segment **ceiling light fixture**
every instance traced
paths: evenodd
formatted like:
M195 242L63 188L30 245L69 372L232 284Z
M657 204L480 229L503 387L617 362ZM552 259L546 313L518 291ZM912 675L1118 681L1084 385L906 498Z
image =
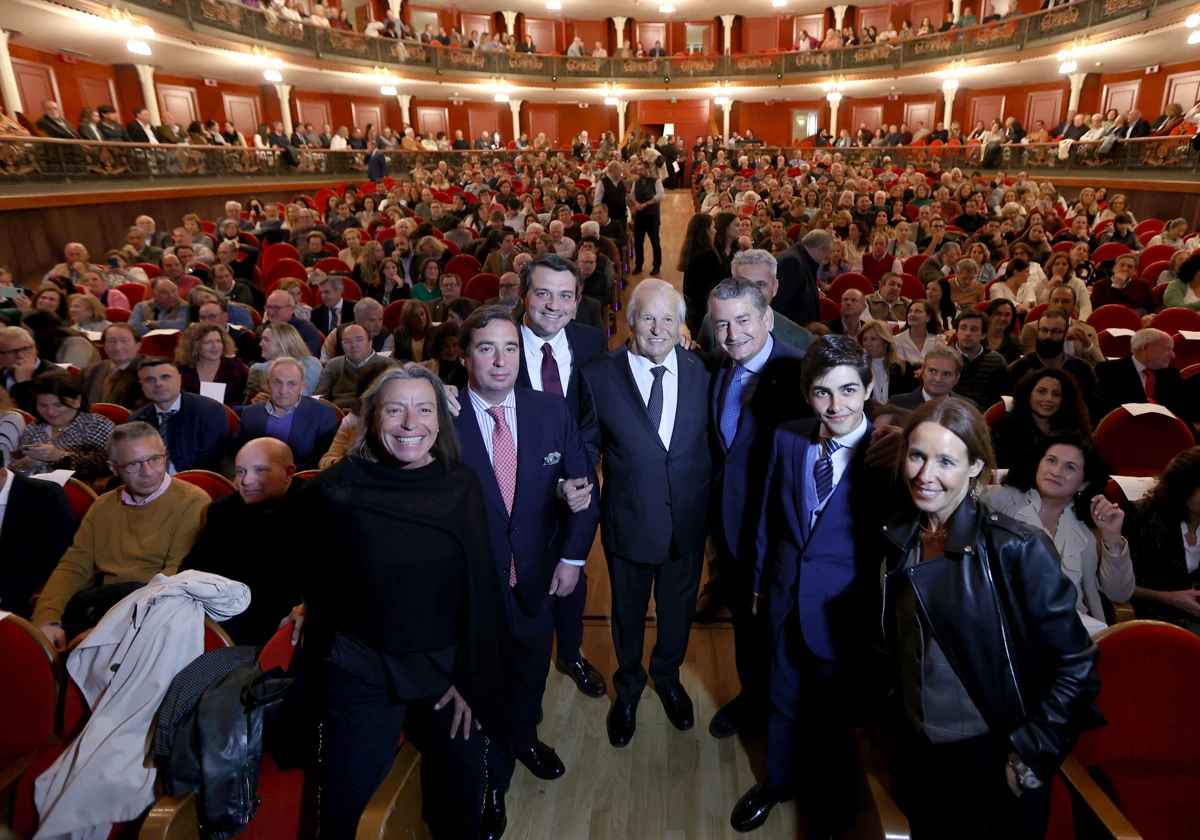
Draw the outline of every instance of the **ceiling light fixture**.
M827 101L834 105L840 102L844 96L842 92L846 87L846 78L840 75L832 78L822 86L826 94Z
M783 7L787 5L787 0L772 0L772 6L776 8Z
M965 61L961 60L950 62L950 65L939 74L943 80L942 87L944 91L948 91L957 90L960 84L959 79L960 74L965 68Z
M1071 43L1068 47L1058 52L1055 59L1060 62L1059 72L1063 74L1071 74L1076 72L1078 68L1078 64L1077 60L1087 43L1086 39L1077 39Z
M669 15L673 15L676 10L672 4L668 3L664 3L658 6L658 10L660 14Z
M128 50L132 53L144 56L148 56L152 55L150 46L145 41L137 39L129 39L126 44Z
M728 106L731 100L729 95L730 89L730 85L728 81L717 82L711 92L714 104L723 107Z
M1185 19L1185 25L1188 29L1192 30L1189 34L1187 44L1194 45L1200 42L1200 14L1193 12Z
M546 4L546 8L550 10L561 10L563 4L558 0L547 0Z
M389 71L382 67L377 66L373 68L373 73L380 84L380 94L386 96L394 96L398 93L396 86L400 83L400 79L392 75Z
M614 82L607 82L604 86L604 104L607 106L618 106L620 102L619 90Z
M510 101L510 93L511 89L503 78L498 79L493 77L491 81L491 85L494 91L493 97L495 102L500 103L506 103Z
M277 69L267 69L264 73L264 79L270 82L275 82L277 83L282 81L282 75Z

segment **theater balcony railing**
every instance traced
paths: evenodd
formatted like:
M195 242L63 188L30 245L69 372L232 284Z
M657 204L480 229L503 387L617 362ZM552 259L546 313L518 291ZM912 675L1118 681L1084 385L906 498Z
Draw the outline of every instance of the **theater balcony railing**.
M1120 22L1129 23L1186 8L1189 0L1082 0L1048 10L971 28L885 44L828 50L732 55L694 55L659 58L573 57L559 55L480 51L368 36L284 20L272 13L229 0L122 0L122 5L145 11L162 20L185 20L197 32L216 30L259 44L273 45L321 58L332 57L397 68L417 74L497 76L536 79L543 82L633 80L664 84L676 81L774 77L778 79L855 72L897 71L906 68L1069 41L1085 31L1093 35Z
M362 152L350 151L261 149L238 147L86 142L7 135L0 137L0 185L49 183L106 182L121 185L223 178L277 178L281 181L329 179L367 181L367 167ZM735 163L742 154L759 161L764 156L811 160L828 155L881 167L885 157L902 170L909 162L924 169L936 158L945 170L957 167L983 168L982 157L988 156L988 169L1031 169L1039 173L1060 172L1170 172L1195 173L1200 167L1200 155L1192 147L1192 135L1118 141L1001 145L986 150L977 144L965 146L870 148L759 147L752 149L730 149L727 153ZM518 156L531 157L532 151L502 150L448 152L384 151L391 175L403 177L419 165L431 170L443 159L455 167L472 160L488 165L512 164Z

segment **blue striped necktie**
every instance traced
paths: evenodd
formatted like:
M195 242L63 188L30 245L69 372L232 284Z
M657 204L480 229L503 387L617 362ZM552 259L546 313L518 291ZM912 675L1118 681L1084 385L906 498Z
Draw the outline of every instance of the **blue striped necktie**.
M823 504L832 492L834 471L831 458L832 454L843 447L835 440L821 438L822 453L814 466L814 476L819 504Z
M734 365L727 373L727 383L724 400L721 407L720 424L720 431L727 448L731 448L735 437L740 417L743 381L746 368L742 365Z

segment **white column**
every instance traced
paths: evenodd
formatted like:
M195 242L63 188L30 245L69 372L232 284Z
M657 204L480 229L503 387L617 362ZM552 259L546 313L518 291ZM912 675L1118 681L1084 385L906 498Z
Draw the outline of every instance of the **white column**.
M616 107L617 111L619 129L617 134L618 142L623 141L626 129L626 119L625 114L628 103L627 100L618 99Z
M411 108L412 96L405 94L397 94L398 103L401 110L402 118L403 123L408 126L412 126L412 122L410 110Z
M1078 112L1082 87L1086 78L1087 73L1074 73L1069 76L1070 86L1070 94L1069 98L1068 109Z
M827 96L827 100L830 108L830 127L829 125L830 136L836 140L838 136L838 113L841 100L840 96L832 99Z
M25 112L25 108L22 103L18 86L16 82L14 70L8 48L10 33L5 30L0 30L0 95L2 95L6 113L15 120L17 112Z
M723 113L723 132L722 136L727 143L730 136L730 117L733 100L730 100L722 105Z
M952 11L956 22L961 15L961 10L962 0L952 0ZM980 14L982 15L982 11Z
M504 10L502 14L509 34L515 34L516 28L516 23L518 12L510 10Z
M957 88L943 89L944 107L942 121L948 131L952 121L952 110Z
M510 99L508 103L512 117L512 126L513 132L510 139L515 140L521 135L520 120L520 113L523 100L515 99Z
M611 18L614 24L616 35L616 40L615 49L621 49L624 45L624 31L628 18L624 16L615 16Z
M388 0L388 6L398 21L401 17L402 0Z
M284 131L286 135L290 136L293 131L290 97L292 86L284 83L275 83L274 87L280 102Z
M835 29L839 32L842 30L844 23L845 15L849 7L848 5L833 5Z
M162 121L158 106L157 98L153 80L154 70L153 65L143 65L139 64L134 66L137 72L141 86L144 103L149 112L150 120L152 125L161 125Z
M722 22L723 42L723 52L728 55L732 53L732 27L737 15L729 14L719 16Z

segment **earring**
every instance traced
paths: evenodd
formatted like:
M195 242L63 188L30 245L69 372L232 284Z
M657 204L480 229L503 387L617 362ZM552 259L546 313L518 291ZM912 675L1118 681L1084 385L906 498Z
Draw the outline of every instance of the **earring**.
M972 482L971 486L969 490L969 495L974 503L978 503L980 496L980 491L977 483Z

